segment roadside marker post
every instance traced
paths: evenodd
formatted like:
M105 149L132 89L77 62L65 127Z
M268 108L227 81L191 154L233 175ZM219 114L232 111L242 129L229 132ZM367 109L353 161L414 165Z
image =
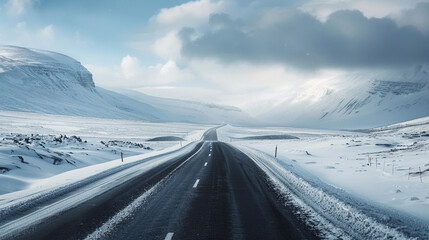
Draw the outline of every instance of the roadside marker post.
M410 179L411 167L409 167L408 177L408 181Z
M277 146L276 144L275 151L275 158L277 158Z
M422 174L421 167L419 167L419 170L420 180L422 184Z
M123 162L124 161L123 158L123 153L121 151L121 161Z

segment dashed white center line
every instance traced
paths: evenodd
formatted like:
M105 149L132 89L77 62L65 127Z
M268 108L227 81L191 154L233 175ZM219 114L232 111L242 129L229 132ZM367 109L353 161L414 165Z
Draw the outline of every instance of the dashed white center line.
M193 188L196 188L200 180L201 179L197 179L193 186Z
M168 232L165 238L165 240L171 240L174 234L175 233L171 232L169 234Z
M212 154L209 154L209 158L211 155Z
M209 163L205 162L204 166L208 166L206 165Z

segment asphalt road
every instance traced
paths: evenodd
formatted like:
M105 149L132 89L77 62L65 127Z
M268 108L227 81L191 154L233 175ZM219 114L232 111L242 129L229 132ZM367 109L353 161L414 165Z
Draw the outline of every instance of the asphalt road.
M265 173L250 159L244 154L230 145L217 141L216 129L212 129L205 133L200 144L188 154L153 169L74 208L48 219L44 222L22 232L20 236L15 236L14 239L81 239L93 232L119 211L127 206L135 199L157 183L162 182L137 210L114 227L101 239L291 239L317 239L317 232L307 227L297 215L295 209L284 202L270 184Z

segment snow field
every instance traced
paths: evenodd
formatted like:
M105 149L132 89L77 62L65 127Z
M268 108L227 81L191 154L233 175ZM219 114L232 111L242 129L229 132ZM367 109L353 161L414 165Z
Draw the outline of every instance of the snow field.
M415 135L415 129L400 129L402 131L365 133L285 128L270 128L250 129L227 126L218 130L220 138L239 147L243 146L263 152L274 157L275 147L279 148L277 162L284 168L318 180L362 199L392 208L413 215L418 218L429 221L429 138L425 136L408 138ZM296 140L267 140L247 141L233 139L239 137L261 135L267 135L275 132L282 134L289 134L301 138ZM419 133L429 128L429 124L423 128L419 126ZM420 166L422 181L420 183L420 174L416 172ZM411 167L411 175L407 174Z
M117 120L28 113L0 111L0 195L33 187L39 181L69 171L114 160L120 161L121 151L126 159L131 156L138 156L142 158L153 152L159 153L163 149L174 149L200 139L202 135L210 126L178 123L150 123L139 121ZM183 138L185 141L166 141L160 142L146 140L161 136L171 136Z
M276 162L274 158L261 152L247 148L241 146L241 150L250 156L258 166L266 172L272 182L280 192L282 192L287 199L294 204L305 217L306 223L322 232L323 237L329 239L350 239L354 238L375 239L408 239L405 235L395 229L382 224L367 216L362 212L350 205L345 203L326 193L323 190L313 186L304 180L296 176L291 172L286 170ZM340 226L341 228L335 227Z

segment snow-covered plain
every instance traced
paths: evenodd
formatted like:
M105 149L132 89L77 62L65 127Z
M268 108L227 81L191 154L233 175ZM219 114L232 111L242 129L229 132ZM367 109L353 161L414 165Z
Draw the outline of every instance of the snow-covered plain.
M0 194L4 194L33 187L45 179L69 171L97 164L101 169L105 169L107 165L101 164L113 160L119 161L122 152L125 158L133 156L140 158L158 154L160 150L175 149L192 141L200 139L202 135L210 126L180 123L152 123L140 121L120 120L55 115L4 111L0 111ZM153 138L169 136L183 139L183 141L147 141Z
M421 219L429 220L429 134L429 117L409 122L378 129L374 129L365 133L358 132L335 131L289 128L246 128L227 126L218 130L219 139L231 143L251 155L256 155L267 161L273 161L288 172L313 183L327 184L335 189L340 193L344 192L364 201L373 204L407 213ZM249 140L243 138L254 136L269 136L272 135L292 135L300 139L269 140ZM277 159L274 158L276 145L278 153Z

